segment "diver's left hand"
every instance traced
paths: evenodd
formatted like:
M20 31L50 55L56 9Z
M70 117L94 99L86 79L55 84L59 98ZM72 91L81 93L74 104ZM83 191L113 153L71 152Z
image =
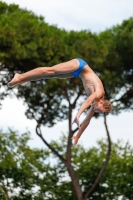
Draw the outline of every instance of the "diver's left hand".
M76 114L76 116L72 123L71 124L71 125L75 123L76 123L79 129L80 129L80 125L79 118Z

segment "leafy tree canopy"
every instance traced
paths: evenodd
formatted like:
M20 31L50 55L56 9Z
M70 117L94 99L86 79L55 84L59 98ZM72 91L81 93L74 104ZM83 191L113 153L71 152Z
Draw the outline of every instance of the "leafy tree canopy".
M38 200L45 199L56 199L61 200L65 198L66 200L77 199L75 196L70 179L63 164L55 157L50 156L50 151L34 148L29 147L28 143L31 138L29 133L24 133L20 135L16 132L9 129L8 133L0 130L0 196L1 200L6 200L5 196L6 197L12 200L27 199L34 199ZM118 197L122 195L125 199L132 199L133 179L132 170L133 172L133 163L132 159L133 153L133 149L129 143L123 144L122 141L118 141L118 143L113 145L111 158L109 163L103 175L101 180L96 189L89 199L111 199L118 199ZM81 185L84 193L93 183L95 178L96 177L106 153L107 149L106 141L101 140L97 143L97 147L93 147L89 149L84 149L84 147L80 145L73 148L72 158L74 167L76 171ZM51 144L55 149L65 157L65 148L67 143L67 139L65 135L62 135L59 143L52 141Z

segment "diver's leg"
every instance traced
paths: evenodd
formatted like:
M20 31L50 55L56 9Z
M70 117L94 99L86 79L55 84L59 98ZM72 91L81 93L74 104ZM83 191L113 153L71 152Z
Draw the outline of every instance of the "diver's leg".
M25 82L29 81L33 81L45 78L47 79L48 78L57 77L57 75L62 74L61 76L62 76L66 74L72 74L70 73L78 69L79 65L79 61L76 59L72 59L74 60L70 60L70 61L55 65L51 67L43 67L35 68L35 69L22 74L15 74L14 78L8 83L9 88L10 87L14 87L19 85Z

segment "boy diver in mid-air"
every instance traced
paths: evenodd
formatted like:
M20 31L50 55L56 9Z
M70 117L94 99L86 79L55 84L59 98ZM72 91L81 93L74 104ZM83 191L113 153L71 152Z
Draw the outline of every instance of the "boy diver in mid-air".
M36 68L32 70L22 74L15 74L14 78L8 83L8 86L12 88L19 85L29 81L33 81L41 79L60 78L72 78L74 77L81 78L85 90L88 96L88 97L81 106L77 113L75 118L72 124L75 123L77 124L79 129L77 135L73 136L72 139L74 139L74 145L76 145L78 141L78 140L86 128L89 124L91 119L95 112L109 113L112 109L111 103L109 101L104 99L104 94L105 94L102 82L85 61L79 58L77 58L70 60L70 61L58 64L51 67L42 67ZM79 119L80 115L90 106L91 106L88 113L81 126L80 127Z

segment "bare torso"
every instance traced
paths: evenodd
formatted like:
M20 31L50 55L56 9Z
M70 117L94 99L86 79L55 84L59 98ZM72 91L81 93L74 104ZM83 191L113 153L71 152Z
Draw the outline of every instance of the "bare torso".
M84 88L88 96L89 96L93 93L97 91L101 99L104 95L104 90L103 85L100 79L99 78L94 72L87 64L83 69L81 73L80 72L79 76L81 79L83 83ZM76 59L74 59L70 61L65 63L61 64L61 71L57 72L55 73L57 74L52 75L48 75L44 78L50 78L54 77L59 78L72 78L74 77L71 72L69 74L67 71L62 73L62 67L68 69L68 65L71 70L74 65L76 69L77 68L79 67L79 61ZM58 70L59 69L59 65L57 65Z
M96 92L97 92L101 93L101 97L103 97L104 93L104 90L103 85L100 79L99 78L88 65L86 65L83 70L80 74L81 75L79 75L83 83L83 85L88 96L93 93Z

